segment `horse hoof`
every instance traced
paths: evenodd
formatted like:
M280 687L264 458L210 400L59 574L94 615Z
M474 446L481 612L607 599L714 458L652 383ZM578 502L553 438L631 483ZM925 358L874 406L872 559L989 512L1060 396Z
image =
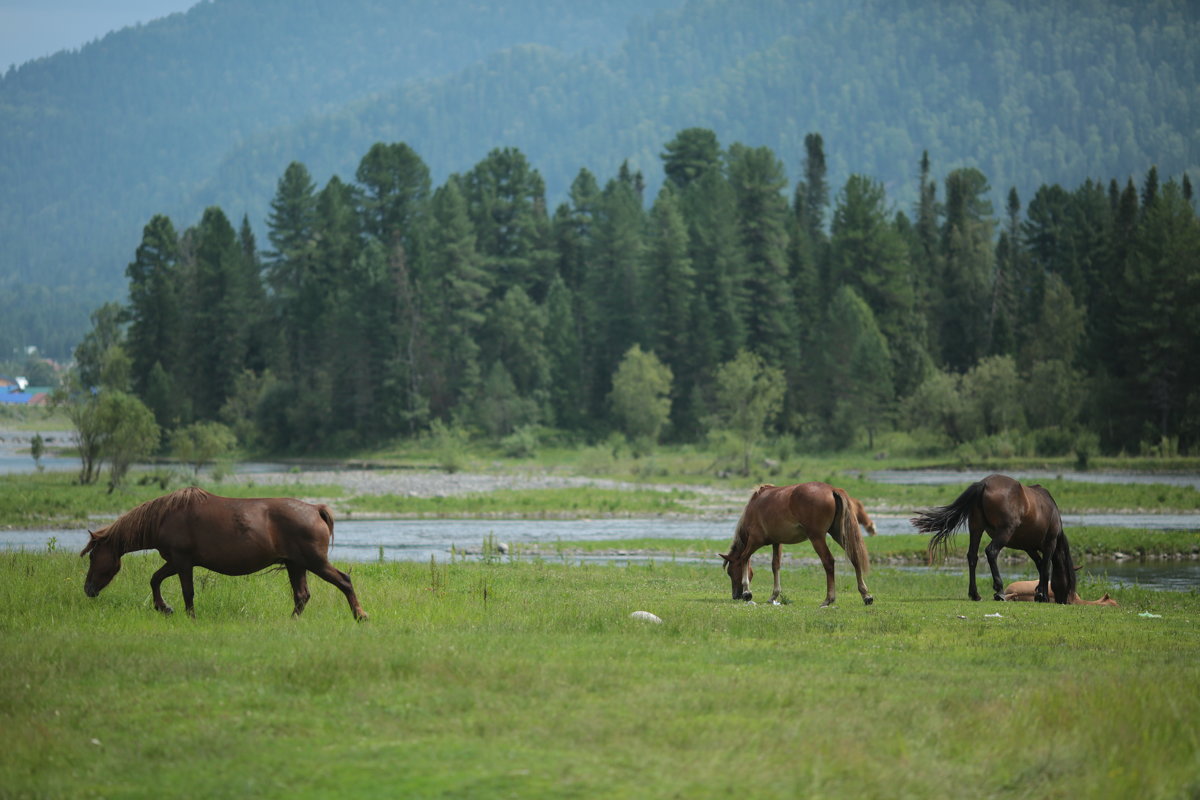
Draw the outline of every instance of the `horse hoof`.
M164 606L158 608L157 610L161 613L168 616L172 615L174 613L174 609L172 607L164 605Z
M875 599L869 594L863 596L863 600L865 605L872 605Z
M369 620L369 615L364 612L356 616L356 622L364 622Z

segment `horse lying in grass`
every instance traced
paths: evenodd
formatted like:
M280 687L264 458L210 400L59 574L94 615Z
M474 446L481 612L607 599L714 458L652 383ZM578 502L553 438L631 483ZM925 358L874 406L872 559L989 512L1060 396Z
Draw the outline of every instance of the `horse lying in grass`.
M863 578L869 567L865 543L849 497L845 491L819 481L784 487L765 485L757 488L740 517L728 554L717 553L724 560L724 568L731 581L732 598L750 601L753 596L749 588L753 573L749 558L758 549L768 544L772 545L773 592L770 599L774 603L780 595L781 545L809 540L821 561L827 578L827 592L822 607L835 603L834 557L825 539L827 533L845 550L855 568L858 589L865 604L874 603Z
M969 597L976 601L981 599L975 582L979 543L985 530L992 539L985 551L993 578L994 600L1005 601L997 560L1000 550L1009 547L1024 550L1033 560L1040 574L1034 597L1035 601L1048 602L1052 596L1057 603L1066 604L1075 593L1076 583L1075 569L1057 505L1047 490L1038 485L1024 486L1011 477L994 474L970 486L951 504L918 514L911 522L919 531L933 534L928 547L930 558L939 545L945 547L947 541L963 523L967 522L970 537L967 558L969 574Z
M1006 601L1033 601L1038 581L1034 580L1025 580L1011 583L1003 589ZM1088 601L1081 598L1077 593L1073 593L1067 603L1078 605L1090 605L1119 606L1118 602L1107 593L1103 594L1098 600ZM1049 597L1054 600L1054 594L1052 588Z
M120 571L122 554L155 548L167 562L150 579L155 610L169 615L173 610L163 600L160 588L164 578L178 574L187 613L194 618L193 567L202 567L226 575L246 575L280 563L288 572L294 596L294 616L299 616L310 598L305 572L310 571L343 591L356 620L368 619L354 592L350 577L333 566L327 557L335 523L328 507L291 499L238 499L221 497L191 486L138 505L101 530L89 533L91 538L80 555L91 555L84 591L90 597L96 597Z

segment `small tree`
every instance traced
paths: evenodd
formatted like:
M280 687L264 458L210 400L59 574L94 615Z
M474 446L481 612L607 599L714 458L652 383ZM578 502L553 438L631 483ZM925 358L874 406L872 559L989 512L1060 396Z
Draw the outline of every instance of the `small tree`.
M110 390L102 393L98 399L96 415L100 432L100 453L110 464L109 493L121 484L131 464L148 457L158 446L162 434L152 412L137 397L118 391Z
M192 465L196 477L204 466L230 453L236 445L237 439L233 432L225 425L217 422L206 421L194 423L184 428L177 429L171 434L170 441L172 453L182 462Z
M742 349L735 358L719 366L715 378L715 390L716 408L713 422L716 426L730 430L738 437L742 446L742 475L748 475L750 455L754 446L764 434L767 426L780 413L785 389L785 381L782 370L769 366L756 354Z
M44 469L40 462L44 452L44 441L39 432L35 434L31 441L31 454L35 462L36 471L40 472Z
M613 386L610 397L613 412L627 436L636 443L651 445L656 443L662 430L669 420L671 403L670 393L673 376L670 368L663 364L653 352L643 352L636 343L626 353L613 376Z

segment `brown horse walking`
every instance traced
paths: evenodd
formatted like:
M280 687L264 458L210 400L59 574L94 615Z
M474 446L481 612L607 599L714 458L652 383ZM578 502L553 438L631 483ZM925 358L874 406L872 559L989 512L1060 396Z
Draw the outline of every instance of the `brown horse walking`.
M1033 559L1040 576L1034 595L1035 602L1049 602L1052 588L1054 602L1068 604L1076 589L1076 575L1067 538L1064 533L1059 509L1048 491L1039 485L1024 486L1011 477L995 474L969 486L952 504L918 514L911 522L919 531L933 534L929 546L930 556L939 545L945 547L946 542L963 523L967 521L970 538L967 559L969 574L969 597L976 601L981 600L975 580L979 546L984 530L991 540L985 551L993 578L994 600L1004 601L1005 597L997 561L1000 550L1007 547L1023 550Z
M783 487L764 485L755 490L740 518L728 554L719 554L724 561L724 569L730 578L733 599L752 600L750 585L753 572L750 566L750 555L768 543L773 549L772 566L774 581L771 602L775 602L780 594L781 545L809 540L824 566L827 582L827 592L822 607L835 603L834 558L825 539L827 533L846 551L855 569L858 589L865 604L874 603L863 578L869 567L865 543L849 497L844 491L819 481Z
M280 563L288 572L294 596L294 615L299 616L310 598L305 571L310 571L343 591L356 620L368 619L357 598L349 576L335 568L326 558L335 523L328 507L289 498L239 499L220 497L194 487L176 491L137 506L101 530L93 533L80 555L92 554L84 589L89 598L97 596L119 572L121 555L138 550L157 549L166 562L150 579L155 609L169 615L173 610L163 600L160 588L164 578L178 574L187 613L194 617L192 568L201 567L226 575L246 575Z

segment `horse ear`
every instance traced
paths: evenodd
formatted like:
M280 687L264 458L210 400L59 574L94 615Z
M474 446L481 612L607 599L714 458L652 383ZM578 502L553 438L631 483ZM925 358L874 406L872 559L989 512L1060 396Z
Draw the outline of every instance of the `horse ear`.
M727 554L717 552L716 555L722 558L725 562L729 562L730 560L729 555Z
M97 543L99 538L95 532L89 530L88 532L90 537L89 541L80 553L80 557L83 557L93 550Z

